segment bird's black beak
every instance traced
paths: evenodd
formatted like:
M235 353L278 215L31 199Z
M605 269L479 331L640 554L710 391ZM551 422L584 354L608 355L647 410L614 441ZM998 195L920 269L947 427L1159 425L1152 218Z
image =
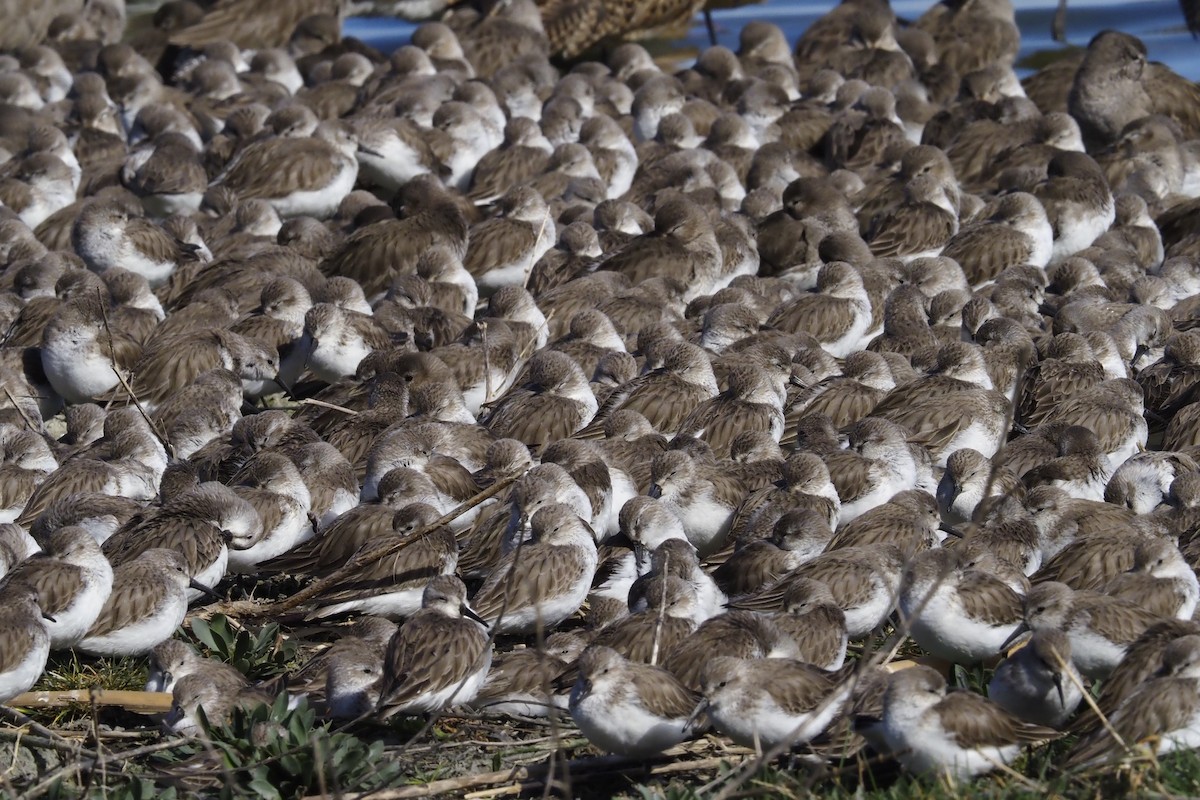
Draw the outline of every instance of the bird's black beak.
M197 591L206 596L218 601L222 601L226 599L209 586L205 585L194 579L189 579L189 587Z
M655 483L650 486L647 494L650 498L655 499L661 498L662 494L662 490L659 484Z
M1023 642L1032 634L1027 623L1022 622L1006 640L1002 644L1000 648L1000 653L1006 653L1018 642Z
M464 616L477 622L487 629L490 627L487 621L475 612L475 611L465 604L460 607L461 612Z
M1063 685L1063 675L1059 672L1055 672L1053 676L1053 681L1055 685L1060 702L1060 707L1065 710L1065 695Z

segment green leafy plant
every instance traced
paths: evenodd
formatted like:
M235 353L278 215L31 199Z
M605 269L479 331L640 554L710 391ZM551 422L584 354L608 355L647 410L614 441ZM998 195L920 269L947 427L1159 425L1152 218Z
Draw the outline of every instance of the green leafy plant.
M206 621L195 617L191 622L191 630L194 637L216 657L230 664L253 680L267 678L281 674L294 665L297 653L295 643L282 637L279 626L274 623L267 624L254 633L244 628L237 628L224 616L219 614Z
M200 713L204 737L186 741L164 758L168 760L200 761L219 783L219 796L223 798L257 797L266 800L282 800L313 794L371 790L387 785L397 779L400 773L399 763L385 756L383 741L368 743L351 734L330 730L326 724L317 724L316 715L303 699L289 710L289 697L282 693L273 704L235 710L229 722L223 725L213 724Z

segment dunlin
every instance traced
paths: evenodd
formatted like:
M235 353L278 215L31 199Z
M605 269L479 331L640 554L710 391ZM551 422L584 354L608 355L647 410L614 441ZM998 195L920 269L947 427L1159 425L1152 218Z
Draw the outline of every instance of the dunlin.
M862 349L869 340L865 338L871 323L870 303L860 275L852 266L844 262L831 262L822 267L817 276L816 292L796 299L780 307L767 321L769 325L793 332L806 332L816 337L826 351L836 357L844 357L853 351Z
M1045 629L1035 633L1027 645L1019 649L998 666L988 686L988 697L1013 715L1032 723L1060 729L1082 702L1083 683L1071 660L1070 640L1066 634L1054 629Z
M1117 576L1105 585L1105 593L1117 598L1129 600L1161 616L1189 620L1193 616L1200 593L1195 574L1176 545L1169 540L1149 538L1137 545L1132 566L1129 572Z
M268 451L254 454L230 481L235 493L254 507L262 523L263 532L260 539L249 548L231 551L229 561L230 572L254 572L259 564L284 553L313 536L312 524L310 520L311 496L296 465L285 455Z
M934 498L926 491L919 489L909 489L898 493L885 503L867 511L839 528L830 541L828 549L833 550L848 547L860 548L887 545L898 547L907 559L935 547L944 536L939 529L939 516Z
M912 179L904 186L905 201L881 219L871 232L870 245L873 253L886 257L897 257L906 261L938 255L946 244L958 231L957 211L954 202L957 198L950 195L952 184L931 175L923 175Z
M782 480L766 488L751 492L737 507L731 522L730 535L743 542L766 538L773 530L778 520L793 510L805 509L814 512L828 530L836 527L840 512L840 499L830 477L828 469L818 456L810 452L799 451L789 456L784 466Z
M178 241L160 227L139 216L132 216L124 206L98 201L83 208L72 227L72 245L91 270L101 272L113 267L118 267L143 275L154 287L163 286L181 263L196 261L198 248Z
M463 263L476 279L482 293L489 294L504 285L524 285L534 265L553 245L557 237L555 224L541 195L529 187L518 185L507 192L499 201L501 215L473 227L470 233L470 243Z
M783 384L790 372L791 364L782 348L772 348L763 360L766 364L745 363L734 366L726 377L727 389L715 397L698 405L680 424L678 435L693 437L708 442L717 457L727 456L733 439L739 434L749 430L766 432L777 442L782 438L784 421L782 412Z
M625 247L601 263L601 268L624 273L635 285L654 275L675 278L685 285L684 299L689 300L707 292L713 287L720 273L722 260L719 246L703 209L687 200L677 199L664 203L656 213L654 231L634 239Z
M796 658L799 652L795 642L766 615L751 611L735 609L707 620L689 637L668 653L664 665L685 685L694 690L699 690L702 670L715 652L742 658Z
M632 613L608 624L597 633L590 643L611 648L631 662L655 664L661 662L666 653L692 633L696 626L697 597L693 589L685 580L672 574L656 574L639 579L631 590L631 596L639 595L638 609L631 608Z
M0 523L8 523L20 516L26 504L38 485L57 468L57 461L43 438L33 432L5 424L0 424Z
M942 255L952 258L962 266L971 285L980 285L992 280L1007 267L1026 263L1044 266L1051 258L1053 231L1045 212L1037 198L1029 194L1018 192L1003 197L986 207L972 224L965 226L945 246Z

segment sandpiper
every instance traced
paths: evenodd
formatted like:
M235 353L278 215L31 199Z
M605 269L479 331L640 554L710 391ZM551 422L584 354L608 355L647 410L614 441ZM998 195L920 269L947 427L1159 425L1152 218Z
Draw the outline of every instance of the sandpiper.
M957 550L936 548L917 555L906 569L899 596L899 607L909 633L922 648L934 656L956 663L975 663L993 657L1021 625L1022 617L1021 597L1000 579L982 571L960 568Z
M112 591L105 602L99 616L75 647L82 651L96 655L131 656L143 655L174 635L183 621L188 607L187 589L193 582L188 575L186 562L177 551L151 548L136 558L114 569Z
M528 632L551 629L576 612L586 598L597 564L594 534L572 508L558 503L540 508L531 518L534 542L520 544L501 559L472 600L476 611L498 632Z
M314 599L317 607L308 617L319 619L357 611L393 618L410 617L421 608L424 589L433 576L453 574L458 560L458 545L451 530L444 526L430 531L396 554L371 564L365 564L351 577L330 586ZM413 503L394 513L391 520L393 536L408 537L415 532L432 524L440 516L436 509L422 503ZM330 559L310 570L318 575L334 568L343 558ZM352 555L359 550L349 542L343 542L340 553ZM379 541L374 537L363 540L367 542ZM322 538L334 532L332 528Z
M850 690L849 682L840 683L831 674L810 665L789 659L741 659L718 656L705 665L701 679L701 690L704 697L693 714L706 713L716 729L743 746L764 750L783 744L793 745L806 743L824 731L839 714Z
M608 751L625 755L650 755L671 747L691 737L690 717L700 698L664 668L629 662L610 648L595 645L584 652L578 662L579 676L570 694L569 707L573 719L590 742Z
M1163 655L1163 668L1160 675L1147 681L1112 713L1109 724L1079 742L1068 757L1067 766L1090 766L1110 759L1128 748L1149 744L1156 755L1193 747L1200 727L1200 698L1197 681L1200 676L1200 637L1193 635L1180 638L1168 645Z
M1027 645L1017 650L998 666L988 686L988 697L1013 715L1032 723L1060 729L1082 702L1083 683L1071 660L1070 640L1066 634L1054 629L1044 629L1035 633Z
M598 407L585 375L573 359L562 353L551 351L539 351L530 360L528 367L528 383L513 389L495 402L484 422L497 437L518 439L531 447L541 447L580 430L593 418Z
M1059 735L1055 730L1019 720L997 705L970 691L948 691L943 677L929 667L915 666L892 674L884 697L883 734L888 746L905 768L913 772L940 774L952 779L969 779L1010 763L1020 754L1023 745L1047 741Z
M42 610L47 617L47 625L51 646L58 648L72 646L83 638L96 620L113 587L113 568L100 550L99 543L85 530L78 527L67 527L54 532L43 545L42 554L25 562L6 576L1 593L21 587L31 587L38 593Z
M51 645L45 614L40 606L38 588L31 586L13 586L4 591L4 610L0 614L0 639L4 644L3 657L0 661L0 701L6 703L14 697L32 688L44 670Z
M253 507L224 485L214 482L207 482L166 502L157 513L134 519L104 543L104 552L117 565L129 562L147 550L159 547L175 550L184 554L190 576L203 586L215 586L226 574L229 547L245 549L253 545L262 535L262 521ZM189 588L189 599L197 599L202 592Z
M230 679L245 681L244 676L234 667L222 661L204 658L187 642L177 639L169 639L153 647L149 654L149 672L145 690L149 692L168 692L172 690L175 683L188 675L200 672L224 672Z
M1132 643L1150 626L1160 618L1130 602L1090 592L1075 592L1062 583L1046 582L1034 586L1024 599L1025 624L1010 638L1016 640L1024 630L1057 629L1064 631L1070 638L1074 663L1082 674L1095 678L1104 678L1118 665Z
M385 719L393 715L437 712L449 705L471 702L483 684L492 660L491 644L482 619L466 604L466 587L455 576L441 576L430 581L423 594L421 610L397 630L388 645L376 714Z
M146 277L153 287L163 286L182 262L196 261L198 248L178 241L152 222L139 216L131 215L125 206L97 200L84 206L72 227L72 245L90 269L100 273L117 266Z
M737 498L741 496L741 487L713 467L699 463L687 453L678 450L666 452L655 458L651 470L651 484L648 490L649 496L662 502L679 517L690 541L703 556L723 548L732 521Z
M249 684L247 680L239 674L209 669L205 663L200 670L178 680L172 688L172 706L163 723L173 732L186 736L200 735L205 729L200 716L201 709L205 719L211 724L219 725L226 724L235 708L249 709L270 702L272 698Z
M550 715L555 709L566 711L570 695L556 689L556 678L565 673L587 646L587 637L579 632L563 631L551 635L539 646L514 650L496 657L484 685L471 705L486 714L510 714L525 717L541 717Z

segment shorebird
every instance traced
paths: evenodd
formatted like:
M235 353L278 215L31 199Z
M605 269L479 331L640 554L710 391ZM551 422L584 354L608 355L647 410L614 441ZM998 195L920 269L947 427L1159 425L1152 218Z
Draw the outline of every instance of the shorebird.
M550 630L576 612L586 598L598 562L594 536L589 528L568 505L554 504L539 509L532 517L533 542L520 544L501 559L472 600L475 610L498 632L528 633L538 630Z
M1064 632L1053 629L1045 629L1036 632L1025 646L1017 650L998 666L988 686L988 697L1013 715L1032 723L1060 729L1082 702L1083 682L1072 663L1070 639Z
M556 227L543 196L529 186L517 185L507 191L497 204L500 215L474 226L470 231L468 248L463 263L475 279L481 293L487 295L504 285L525 285L534 265L556 242Z
M566 711L570 696L555 689L556 678L565 673L587 646L587 638L575 631L561 631L547 637L543 645L515 650L497 655L486 680L471 706L486 714L508 714L523 717L545 717L557 710Z
M182 263L197 261L199 248L176 239L159 226L139 216L132 215L124 205L97 200L83 207L71 228L71 240L73 247L91 270L102 273L110 268L119 267L143 276L155 287L163 286Z
M246 680L236 668L224 662L214 659L208 659L198 654L189 643L177 639L169 639L153 647L149 654L149 672L145 691L168 692L172 690L175 683L188 675L200 672L222 672L232 679Z
M850 684L814 666L789 659L741 659L717 656L704 667L701 679L701 692L705 696L692 715L707 714L715 728L741 745L758 749L769 749L781 744L795 745L806 743L822 733L840 713L850 690Z
M734 551L713 573L714 578L724 591L732 595L746 594L781 577L781 576L824 552L833 534L826 521L818 512L805 508L798 508L788 511L777 519L768 536L760 539L745 538L736 543Z
M430 581L423 594L421 610L397 630L388 644L376 713L384 719L394 715L437 712L449 705L468 703L476 696L486 677L492 661L491 644L482 618L467 606L465 585L455 576L441 576Z
M514 388L494 402L483 422L497 437L518 439L533 448L540 448L582 429L595 415L598 405L582 370L575 361L565 354L552 351L539 351L529 361L527 383Z
M577 664L579 676L570 694L569 709L573 719L590 742L610 752L637 756L655 754L692 737L691 716L700 698L668 671L660 667L629 662L609 647L594 646L583 652Z
M926 652L954 663L975 663L993 657L1014 634L1022 622L1021 597L1001 580L981 570L962 569L957 549L936 548L917 555L907 566L900 589L898 607L909 634Z
M1091 678L1104 678L1118 665L1132 643L1148 628L1161 618L1133 603L1090 592L1075 592L1062 583L1047 582L1035 585L1024 599L1024 623L1009 640L1017 640L1025 630L1057 629L1066 633L1070 639L1074 663L1081 673Z
M774 582L749 595L731 599L730 608L780 611L793 581L799 579L810 579L826 584L833 596L835 603L844 611L849 638L855 639L865 636L883 622L894 607L904 559L900 549L890 545L879 545L874 547L852 548L829 551L801 565Z
M96 655L121 656L143 655L173 636L183 622L188 606L187 588L197 583L189 577L186 563L179 552L165 549L146 550L136 558L114 569L112 589L97 618L85 635L75 646L78 650ZM210 587L202 587L203 591L211 592Z
M226 573L229 547L245 549L253 545L262 535L262 521L252 506L227 487L215 482L207 482L168 501L155 513L133 519L104 543L104 552L117 566L131 561L147 550L161 547L181 552L186 559L189 576L203 586L216 586ZM197 599L202 592L189 588L189 599Z
M647 492L650 497L659 500L680 519L689 540L703 556L723 548L734 515L736 498L740 496L740 486L711 465L700 463L683 451L669 451L655 458L651 468L651 484Z
M1196 683L1200 675L1200 637L1192 635L1180 638L1168 645L1163 654L1163 666L1161 674L1147 681L1124 701L1110 716L1110 725L1081 740L1068 756L1067 766L1089 766L1106 761L1128 749L1149 745L1155 756L1193 747L1200 729L1200 686Z
M0 594L19 593L26 587L37 592L51 646L57 648L73 646L83 639L98 617L113 588L114 571L90 533L80 527L66 527L54 532L43 545L42 555L25 562L6 576L0 588Z
M240 673L214 670L206 663L197 671L178 680L172 688L172 707L164 719L164 723L169 730L184 736L197 736L205 730L200 717L201 710L210 724L222 725L227 723L234 710L238 708L246 710L272 702L272 698L264 692L251 685Z
M433 576L452 575L458 562L458 545L451 530L444 526L430 531L394 555L365 565L353 575L330 585L313 600L317 608L309 614L309 619L321 619L358 611L389 618L409 617L421 608L424 589ZM316 541L317 559L308 571L319 575L341 566L363 548L379 541L379 531L352 526L348 520L328 530ZM380 510L390 516L391 530L387 535L406 537L436 521L440 515L435 508L422 503L412 503L393 513L386 505Z
M14 697L30 689L42 675L51 646L50 634L47 629L47 621L39 601L40 592L35 586L17 586L4 590L4 606L0 616L0 640L4 645L0 662L0 701L6 703Z
M916 666L895 673L890 677L884 698L882 733L889 748L907 770L919 773L932 773L954 779L969 779L1009 764L1019 755L1024 745L1052 740L1059 735L1055 730L1019 720L996 704L970 691L948 691L944 678L927 666Z

